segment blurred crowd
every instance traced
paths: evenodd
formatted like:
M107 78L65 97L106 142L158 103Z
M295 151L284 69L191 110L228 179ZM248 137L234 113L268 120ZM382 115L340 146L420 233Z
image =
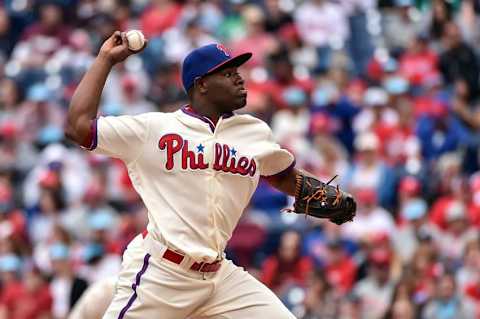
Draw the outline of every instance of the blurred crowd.
M339 174L334 182L355 195L359 210L354 222L340 226L280 211L293 203L262 180L229 245L227 255L270 287L299 319L359 318L480 318L480 116L479 101L480 7L479 0L318 0L212 1L190 0L3 0L0 7L0 319L65 319L90 284L109 279L120 270L122 253L129 241L146 227L146 213L121 161L91 154L64 139L63 127L70 98L80 78L94 59L102 42L116 30L141 29L149 40L147 49L115 67L108 79L99 110L104 115L136 114L151 111L172 111L187 103L179 75L182 59L192 48L215 42L225 44L234 53L253 51L254 57L240 70L249 90L248 105L241 110L268 121L278 142L295 154L298 165L326 181Z

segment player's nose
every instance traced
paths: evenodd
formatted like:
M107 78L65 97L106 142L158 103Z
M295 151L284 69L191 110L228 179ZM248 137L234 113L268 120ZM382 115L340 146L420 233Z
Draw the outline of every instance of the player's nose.
M243 78L238 74L237 75L235 84L239 86L243 86L245 82Z

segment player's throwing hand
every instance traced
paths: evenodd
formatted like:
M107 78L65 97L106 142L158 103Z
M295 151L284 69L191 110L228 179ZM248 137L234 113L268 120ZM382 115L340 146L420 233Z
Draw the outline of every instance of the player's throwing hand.
M99 56L104 58L108 60L112 65L123 61L129 56L137 53L142 51L147 45L147 41L145 41L143 48L137 51L133 51L129 49L126 34L125 32L115 31L112 36L111 36L105 41L100 49Z

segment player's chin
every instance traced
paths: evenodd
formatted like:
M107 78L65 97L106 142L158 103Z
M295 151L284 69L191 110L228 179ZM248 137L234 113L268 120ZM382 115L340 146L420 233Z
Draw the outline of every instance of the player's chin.
M235 102L233 106L235 110L238 109L242 108L246 105L247 101L247 95L245 94L243 94L235 98Z

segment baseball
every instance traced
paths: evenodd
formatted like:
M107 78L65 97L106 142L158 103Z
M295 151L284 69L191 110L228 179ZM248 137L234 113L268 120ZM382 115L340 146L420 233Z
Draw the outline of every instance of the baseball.
M128 42L128 46L130 50L135 51L137 51L143 48L145 42L145 38L143 34L140 30L131 30L126 33L126 37Z

